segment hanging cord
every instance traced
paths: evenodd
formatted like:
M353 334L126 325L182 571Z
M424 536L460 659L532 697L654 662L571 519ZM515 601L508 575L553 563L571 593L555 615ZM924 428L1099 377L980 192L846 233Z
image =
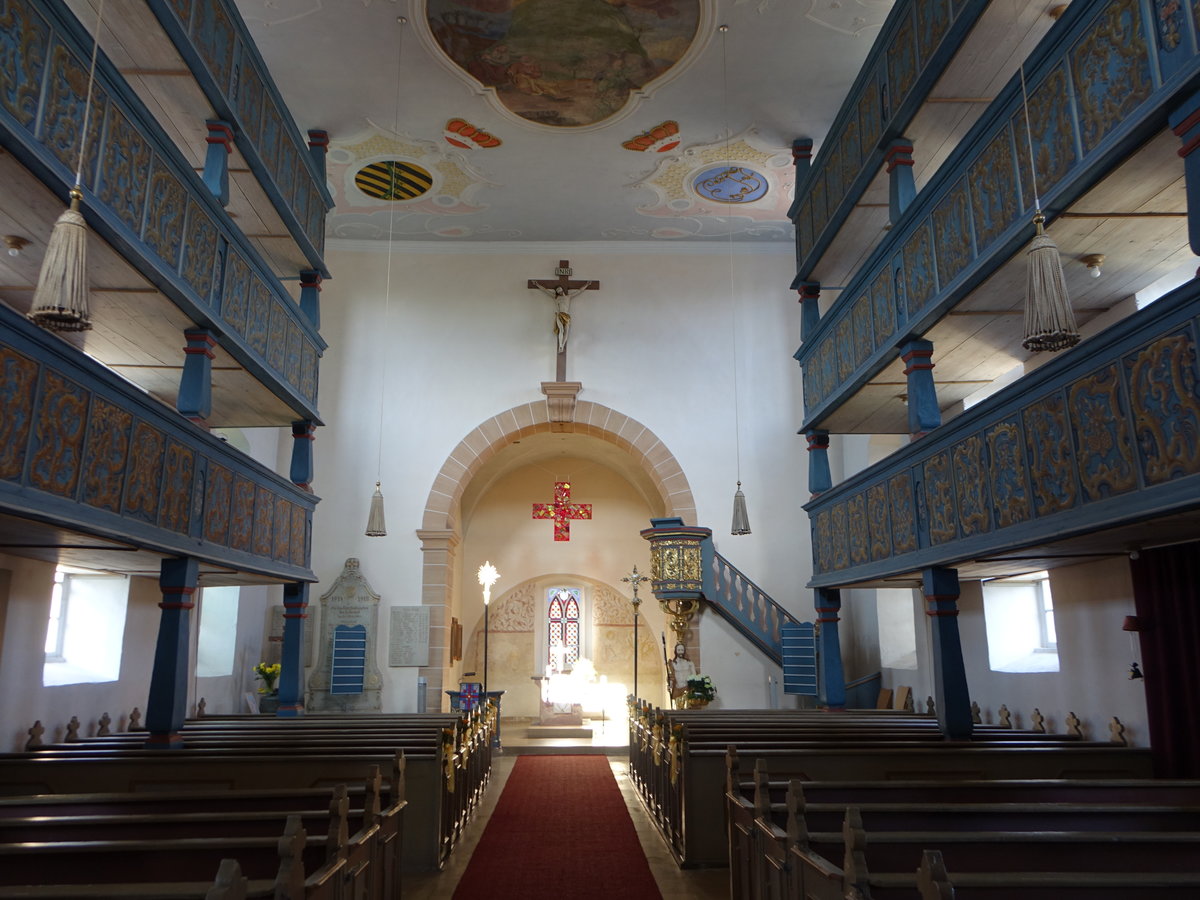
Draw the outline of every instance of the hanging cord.
M1022 94L1023 110L1026 127L1027 146L1035 205L1035 219L1042 216L1040 199L1037 182L1036 168L1032 142L1032 135L1029 114L1023 63L1019 69Z
M727 245L731 317L735 431L735 456L738 485L740 489L740 426L737 354L737 316L733 262L733 222L730 214L727 225ZM725 132L725 155L727 164L732 163L731 150L731 132L729 124L728 107L727 39L728 26L723 24L718 27L721 34L722 86L722 114Z
M381 355L380 398L377 457L377 486L381 481L381 469L384 415L386 392L387 353L386 348L387 332L390 309L390 299L394 234L394 221L397 175L396 161L392 160L389 167L390 179L388 197L389 201L387 267L385 283L385 307L382 332L385 348ZM402 54L403 26L408 23L406 17L400 16L396 19L401 28L397 52L396 85L393 114L393 134L399 134L399 122L402 81Z
M80 147L74 187L71 193L72 202L75 207L82 198L83 169L87 145L96 68L98 55L98 46L102 28L104 5L104 0L100 0L97 15L96 30L93 40L93 45L88 75L88 80L84 114L80 139Z

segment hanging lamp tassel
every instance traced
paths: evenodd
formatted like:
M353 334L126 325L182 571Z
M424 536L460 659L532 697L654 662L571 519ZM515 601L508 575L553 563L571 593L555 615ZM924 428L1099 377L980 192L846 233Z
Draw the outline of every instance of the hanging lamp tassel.
M386 536L386 530L384 512L384 501L378 481L371 501L367 526L365 536Z
M734 499L731 535L742 535L751 533L749 522L745 496L741 489L741 483L739 479Z
M86 266L87 227L79 209L82 192L78 186L70 191L71 206L61 214L51 231L28 318L36 324L51 331L68 332L86 331L92 328L88 306L88 288Z
M1039 210L1034 218L1036 233L1028 249L1029 264L1025 313L1025 336L1022 345L1027 349L1037 351L1056 351L1072 347L1079 342L1080 336L1066 287L1058 247L1044 231L1045 218Z

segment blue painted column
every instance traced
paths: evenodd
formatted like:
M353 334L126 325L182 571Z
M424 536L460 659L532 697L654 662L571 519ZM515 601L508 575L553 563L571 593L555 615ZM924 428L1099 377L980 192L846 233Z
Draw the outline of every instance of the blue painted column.
M324 130L309 130L307 133L310 156L316 165L321 182L324 183L326 179L326 167L328 146L330 141L328 132Z
M913 170L914 161L912 157L913 147L912 142L905 138L897 138L887 146L884 159L889 180L889 223L895 225L901 216L915 198L916 191Z
M839 590L818 588L815 592L818 664L818 701L823 707L842 710L845 706L845 684L841 653L838 626L841 603Z
M907 402L908 416L911 439L915 441L941 425L941 418L932 371L934 367L932 360L933 344L925 340L910 340L900 347L901 359L907 364L904 373L908 381Z
M310 584L303 582L284 584L284 626L278 694L279 701L277 717L298 717L304 715L304 631L306 626L307 612Z
M932 566L923 571L923 591L932 633L932 649L934 668L934 693L939 725L943 734L949 739L969 739L973 730L973 724L959 629L957 601L960 591L957 570Z
M1183 158L1185 169L1185 192L1187 204L1188 233L1190 248L1194 254L1200 255L1200 153L1195 152L1200 148L1200 94L1194 94L1168 115L1168 123L1184 144L1177 152Z
M811 430L805 433L808 440L807 450L810 454L809 459L809 488L811 496L816 496L832 487L831 475L828 457L829 439L828 432L817 430Z
M199 564L197 558L185 557L164 559L160 567L160 588L163 598L159 605L162 610L151 678L145 723L150 735L145 744L147 748L180 748L184 744L179 732L186 717L187 686L190 669L190 616L198 581Z
M312 420L301 420L292 423L293 446L291 459L290 476L291 481L307 491L311 491L311 483L314 473L314 458L315 426Z
M801 341L806 341L819 324L821 316L819 306L820 283L815 281L802 281L798 286L799 301L801 305Z
M223 207L229 203L229 170L228 159L232 152L234 136L232 128L228 123L217 120L210 120L205 123L208 130L206 158L203 173L204 184Z
M213 333L206 329L193 329L183 332L187 343L184 348L185 358L176 405L179 412L194 422L203 425L211 413L213 348L218 345Z
M811 167L813 140L809 138L798 138L793 141L792 148L792 159L795 173L793 201L789 208L788 217L794 221L801 203L801 189ZM797 244L797 260L801 259L811 248L802 248ZM800 237L797 231L797 243Z
M304 270L300 272L301 294L299 305L302 313L306 316L315 329L320 329L320 308L319 297L321 290L322 277L319 271L313 270Z

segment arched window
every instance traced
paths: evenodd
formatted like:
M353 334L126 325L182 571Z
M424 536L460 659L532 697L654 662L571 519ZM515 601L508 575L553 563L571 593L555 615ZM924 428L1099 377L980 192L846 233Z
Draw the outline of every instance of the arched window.
M547 666L550 671L559 672L570 671L581 654L580 608L581 604L581 588L550 588L547 594Z

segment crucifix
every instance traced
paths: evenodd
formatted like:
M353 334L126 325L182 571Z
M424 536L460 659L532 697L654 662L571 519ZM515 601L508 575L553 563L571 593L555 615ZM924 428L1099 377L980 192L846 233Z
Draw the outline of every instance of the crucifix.
M528 279L527 289L538 289L551 298L555 305L555 317L554 332L557 337L556 381L563 383L566 379L566 351L571 317L570 312L570 302L579 294L586 290L599 290L601 284L597 281L583 281L570 279L573 272L568 260L560 260L555 272L557 277L554 281Z
M554 523L554 541L570 541L570 520L588 520L592 518L592 504L571 503L571 482L555 482L553 503L548 504L540 503L533 504L533 519L552 519Z

